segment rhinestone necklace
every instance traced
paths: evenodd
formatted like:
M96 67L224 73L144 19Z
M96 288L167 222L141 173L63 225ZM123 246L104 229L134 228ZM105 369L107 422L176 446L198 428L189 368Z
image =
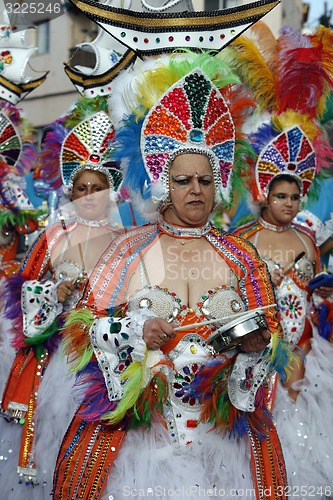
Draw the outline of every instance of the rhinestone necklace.
M176 226L172 224L167 222L161 217L159 217L158 224L163 232L168 235L177 238L183 238L188 239L199 238L207 234L211 229L211 224L209 220L204 226L196 227L190 227Z
M259 221L259 223L266 229L277 232L283 232L287 230L291 227L291 223L285 226L278 226L270 223L266 221L262 218L260 216Z
M108 219L100 220L100 221L85 219L78 216L76 216L75 219L78 222L85 225L92 227L100 227L109 223Z

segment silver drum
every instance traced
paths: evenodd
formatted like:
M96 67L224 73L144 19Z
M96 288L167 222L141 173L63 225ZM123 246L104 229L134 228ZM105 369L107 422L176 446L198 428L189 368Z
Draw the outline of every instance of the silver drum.
M267 329L268 327L264 312L260 311L254 312L250 311L244 314L240 317L227 323L215 331L208 339L207 343L213 348L216 353L220 354L233 348L242 342L247 334L260 329Z

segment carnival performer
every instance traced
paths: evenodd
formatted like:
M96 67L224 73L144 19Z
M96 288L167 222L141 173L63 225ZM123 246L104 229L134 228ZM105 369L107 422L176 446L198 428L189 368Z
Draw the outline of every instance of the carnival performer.
M18 269L19 263L16 259L18 250L20 235L32 233L38 229L38 218L43 214L42 210L35 209L24 191L25 184L24 175L35 161L35 155L33 151L31 130L26 127L25 134L20 135L18 125L22 120L18 110L8 103L0 103L0 121L1 143L0 168L0 225L1 229L0 238L0 279L9 277Z
M212 226L209 219L221 197L228 202L234 176L248 149L240 140L239 127L252 101L244 94L228 68L209 54L187 54L183 57L172 57L137 67L131 74L121 75L115 80L111 101L129 103L119 97L132 89L131 108L115 136L116 158L124 160L124 180L136 195L136 203L157 222L135 228L114 240L93 274L77 309L69 314L64 331L66 351L74 370L79 372L77 387L82 403L63 440L54 475L54 498L122 498L149 495L168 499L174 496L199 498L214 491L219 496L248 488L254 498L263 498L263 488L269 498L277 498L286 485L283 460L275 430L264 407L266 378L277 369L282 370L287 343L279 339L280 329L276 316L273 293L266 267L251 244ZM214 355L209 338L237 313L258 309L266 311L266 324L258 323L238 349ZM233 104L234 120L227 103Z
M267 188L267 202L263 204L259 219L240 228L235 232L253 243L268 265L274 286L278 305L280 319L285 338L302 353L302 357L289 365L289 376L285 382L275 381L276 385L273 412L284 452L291 491L303 487L303 492L312 490L314 497L329 496L332 489L332 483L330 477L330 418L329 403L332 390L331 368L333 360L333 349L326 339L319 335L313 323L313 291L324 300L332 295L332 287L322 286L311 291L308 284L320 270L319 250L309 230L293 221L300 207L304 186L297 174L282 173L273 177ZM265 170L264 178L267 182L267 170ZM298 137L303 136L298 129ZM331 325L327 331L331 334ZM318 407L322 408L318 415Z
M110 162L108 145L114 134L114 128L108 116L100 111L78 125L65 138L61 154L61 175L68 203L62 205L59 211L59 222L48 227L35 241L23 259L18 273L7 281L5 292L5 314L12 322L12 343L18 351L10 372L2 399L1 442L1 457L0 481L2 494L8 499L19 499L24 495L38 499L50 495L52 487L52 475L60 443L77 405L71 394L73 375L68 374L66 362L61 353L59 330L63 323L62 315L77 304L89 276L99 258L115 236L122 230L116 204L116 192L120 185L119 169L114 162ZM24 489L30 484L29 491Z
M7 13L4 8L0 15L0 162L0 278L5 279L16 271L19 263L16 259L21 235L35 232L38 228L38 218L42 213L32 205L24 191L25 187L25 177L36 164L36 156L34 144L36 137L33 128L18 105L27 95L42 84L46 79L47 74L40 75L34 80L25 73L30 57L38 49L28 44L25 35L25 31L18 31L9 21Z
M332 32L322 27L312 36L299 35L286 26L275 43L268 35L263 42L259 30L253 36L237 39L235 52L243 64L242 70L251 88L255 88L258 78L262 85L258 93L259 106L269 103L259 126L248 137L258 157L249 169L249 201L255 220L238 228L235 233L252 242L268 265L275 291L284 337L302 357L289 364L289 378L285 381L272 378L272 410L284 453L291 496L298 493L303 498L332 496L331 458L331 430L333 426L330 407L332 392L332 376L333 348L328 341L332 328L332 324L314 325L313 298L315 294L327 303L332 291L331 287L324 285L314 289L310 286L321 271L319 250L312 231L295 220L304 199L315 187L319 169L332 154L318 119L325 103L325 96L333 84L329 71L332 64L331 48ZM260 79L265 70L267 85ZM301 97L296 101L292 98L297 93ZM313 78L310 83L306 77L309 73ZM270 51L264 44L270 40ZM262 54L269 54L266 60Z

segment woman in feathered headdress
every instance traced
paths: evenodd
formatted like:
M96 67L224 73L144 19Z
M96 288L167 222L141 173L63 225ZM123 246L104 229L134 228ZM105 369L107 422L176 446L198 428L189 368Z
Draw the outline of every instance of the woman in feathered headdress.
M60 175L67 202L60 207L57 222L45 229L33 243L24 257L16 274L7 280L3 296L5 317L11 321L12 344L17 352L2 396L1 409L4 417L1 421L1 455L5 458L1 471L2 477L6 477L6 484L2 484L2 494L8 499L22 497L22 489L30 485L29 498L40 498L46 490L50 495L52 487L52 474L61 439L77 405L71 394L74 376L67 373L67 365L62 355L59 331L63 324L63 314L75 306L82 294L92 269L115 235L122 231L116 203L116 194L121 182L121 174L118 167L110 158L110 143L114 135L114 127L105 111L100 111L79 122L63 139L60 152Z
M66 434L60 450L54 477L54 497L59 499L76 495L86 498L124 498L128 493L139 497L141 492L158 496L160 489L165 499L190 494L194 499L215 489L217 496L236 490L255 488L257 498L261 498L261 488L265 488L271 498L278 498L286 485L282 455L269 411L265 406L267 378L278 369L281 373L289 354L286 343L279 339L280 330L276 320L272 290L265 267L251 244L214 227L209 219L217 203L230 203L233 181L250 151L239 135L239 128L253 103L228 67L209 54L187 54L139 64L134 70L118 77L114 82L111 107L123 120L115 136L115 157L122 162L126 184L147 218L156 222L132 230L115 240L103 257L77 310L69 314L64 332L66 351L78 376L77 387L81 405ZM248 337L242 339L240 351L224 336L226 353L212 350L211 343L219 327L239 313L253 315L256 308L266 310L266 321L257 322ZM123 102L128 108L120 111L112 100L119 106Z
M311 36L300 35L289 28L284 28L277 40L267 37L261 39L261 30L267 31L265 27L259 27L252 37L242 37L236 42L233 53L243 79L256 92L261 113L265 111L261 125L248 137L258 157L249 167L249 189L252 194L252 205L257 219L242 226L235 232L253 243L267 263L275 290L284 338L302 354L295 364L290 364L290 374L286 382L277 380L272 383L272 405L285 456L289 481L292 488L315 488L318 496L328 494L320 491L321 487L332 488L330 451L331 431L333 425L329 403L333 385L331 367L333 356L332 346L321 337L331 337L332 327L322 314L319 331L313 323L312 280L320 271L320 255L311 228L298 224L296 218L304 198L315 191L319 176L320 167L326 166L332 158L332 152L319 122L325 109L325 102L333 87L332 70L333 66L332 31L321 27ZM331 295L333 288L323 285L315 290L325 300ZM268 55L266 54L267 40L271 41Z

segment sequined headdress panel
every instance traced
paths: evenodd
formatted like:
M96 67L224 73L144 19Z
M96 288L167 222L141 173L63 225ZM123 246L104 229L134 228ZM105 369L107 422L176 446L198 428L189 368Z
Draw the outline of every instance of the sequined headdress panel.
M121 175L119 170L115 165L110 163L110 143L113 138L115 133L113 125L106 113L102 112L98 112L80 123L68 134L63 143L61 150L61 158L60 162L62 179L65 192L70 193L73 188L73 180L78 172L88 169L102 172L107 176L109 183L111 189L117 190L121 180Z
M208 158L212 167L214 177L216 193L216 199L220 200L221 196L228 201L230 197L230 176L234 158L235 130L231 114L225 101L219 90L201 69L197 68L175 83L157 102L145 118L141 131L141 149L145 168L152 185L152 197L157 201L163 201L169 192L169 170L170 162L178 155L184 153L194 153L205 154Z
M256 181L259 192L262 197L267 197L272 179L281 174L287 174L295 178L299 185L302 186L302 194L306 195L316 174L316 157L314 149L310 141L300 127L296 126L281 133L268 143L266 147L260 153L255 167Z
M11 120L1 112L0 115L0 161L5 163L11 166L15 165L18 161L21 153L22 147L22 142L20 136Z

